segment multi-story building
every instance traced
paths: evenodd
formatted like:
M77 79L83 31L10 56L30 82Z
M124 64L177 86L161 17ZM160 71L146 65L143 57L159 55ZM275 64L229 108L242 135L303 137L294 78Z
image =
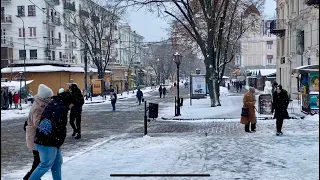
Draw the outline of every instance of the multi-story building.
M277 35L277 81L280 84L291 93L297 93L297 79L292 77L292 70L300 66L320 64L319 63L319 1L315 0L277 0L277 10L276 8L277 19L271 23L271 33Z
M241 45L240 52L240 56L236 56L235 63L236 66L249 69L268 69L275 68L276 64L276 48L277 50L276 41L276 36L270 33L270 22L273 20L262 20L260 26L260 32L248 32L244 37L240 39Z
M125 24L126 25L119 26L119 30L118 34L119 42L117 45L118 51L117 62L122 65L139 65L142 63L143 53L143 43L144 37L138 34L134 31L133 32L131 28L129 25Z
M68 31L64 26L65 22L61 15L77 11L76 8L75 2L69 2L57 0L41 0L23 1L13 0L9 1L1 0L1 54L5 56L1 56L1 67L7 67L9 64L20 65L24 64L24 59L26 64L34 64L38 65L45 64L76 64L80 63L80 58L79 44L71 32Z

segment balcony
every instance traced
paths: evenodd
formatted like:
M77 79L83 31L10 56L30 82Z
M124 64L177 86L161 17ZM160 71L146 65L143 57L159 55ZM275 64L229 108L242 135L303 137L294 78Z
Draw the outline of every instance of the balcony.
M4 37L6 38L1 38L1 47L13 47L13 37Z
M50 5L55 6L60 5L60 0L44 0Z
M54 16L49 16L48 19L48 24L54 26L60 26L61 25L61 21L60 17Z
M51 45L58 47L62 46L61 40L60 39L52 38L51 42L52 40Z
M75 5L74 1L73 3L71 3L64 1L64 10L68 12L76 12Z
M278 19L276 20L272 20L270 24L270 33L281 37L285 35L285 30L286 32L285 25L285 20L283 19Z
M319 9L319 2L320 0L307 0L305 1L306 5L311 6L312 6Z
M12 22L12 16L10 15L1 15L1 25L10 24L11 26Z

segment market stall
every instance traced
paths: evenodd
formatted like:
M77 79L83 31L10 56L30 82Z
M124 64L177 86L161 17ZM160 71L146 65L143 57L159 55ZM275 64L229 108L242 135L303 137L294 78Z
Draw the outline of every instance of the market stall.
M293 70L293 73L297 73L297 82L298 90L301 94L301 98L302 102L301 107L301 111L306 114L312 114L310 115L318 114L319 112L319 65L308 65L306 66L302 66L298 67Z

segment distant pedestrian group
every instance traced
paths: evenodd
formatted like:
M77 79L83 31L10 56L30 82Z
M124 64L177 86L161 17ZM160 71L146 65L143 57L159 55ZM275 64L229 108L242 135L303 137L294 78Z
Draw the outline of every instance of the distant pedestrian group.
M161 84L159 88L158 91L159 89L160 98L162 98L163 97L164 99L167 93L167 91L166 87L162 87Z

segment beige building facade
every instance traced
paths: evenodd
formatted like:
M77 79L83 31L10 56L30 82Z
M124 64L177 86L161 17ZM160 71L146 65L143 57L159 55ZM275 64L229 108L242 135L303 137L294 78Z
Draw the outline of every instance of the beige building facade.
M283 87L291 93L297 93L297 82L296 75L292 73L292 70L298 67L308 65L314 65L319 64L319 4L315 5L320 1L304 0L277 0L277 6L276 10L277 18L273 23L272 21L271 33L277 35L277 73L277 82L283 85Z
M241 45L241 51L240 56L236 56L235 65L240 67L248 69L266 69L275 68L276 62L276 51L277 47L276 40L276 36L271 34L269 31L270 25L271 20L262 20L260 26L260 32L253 32L247 33L247 35L240 39Z

